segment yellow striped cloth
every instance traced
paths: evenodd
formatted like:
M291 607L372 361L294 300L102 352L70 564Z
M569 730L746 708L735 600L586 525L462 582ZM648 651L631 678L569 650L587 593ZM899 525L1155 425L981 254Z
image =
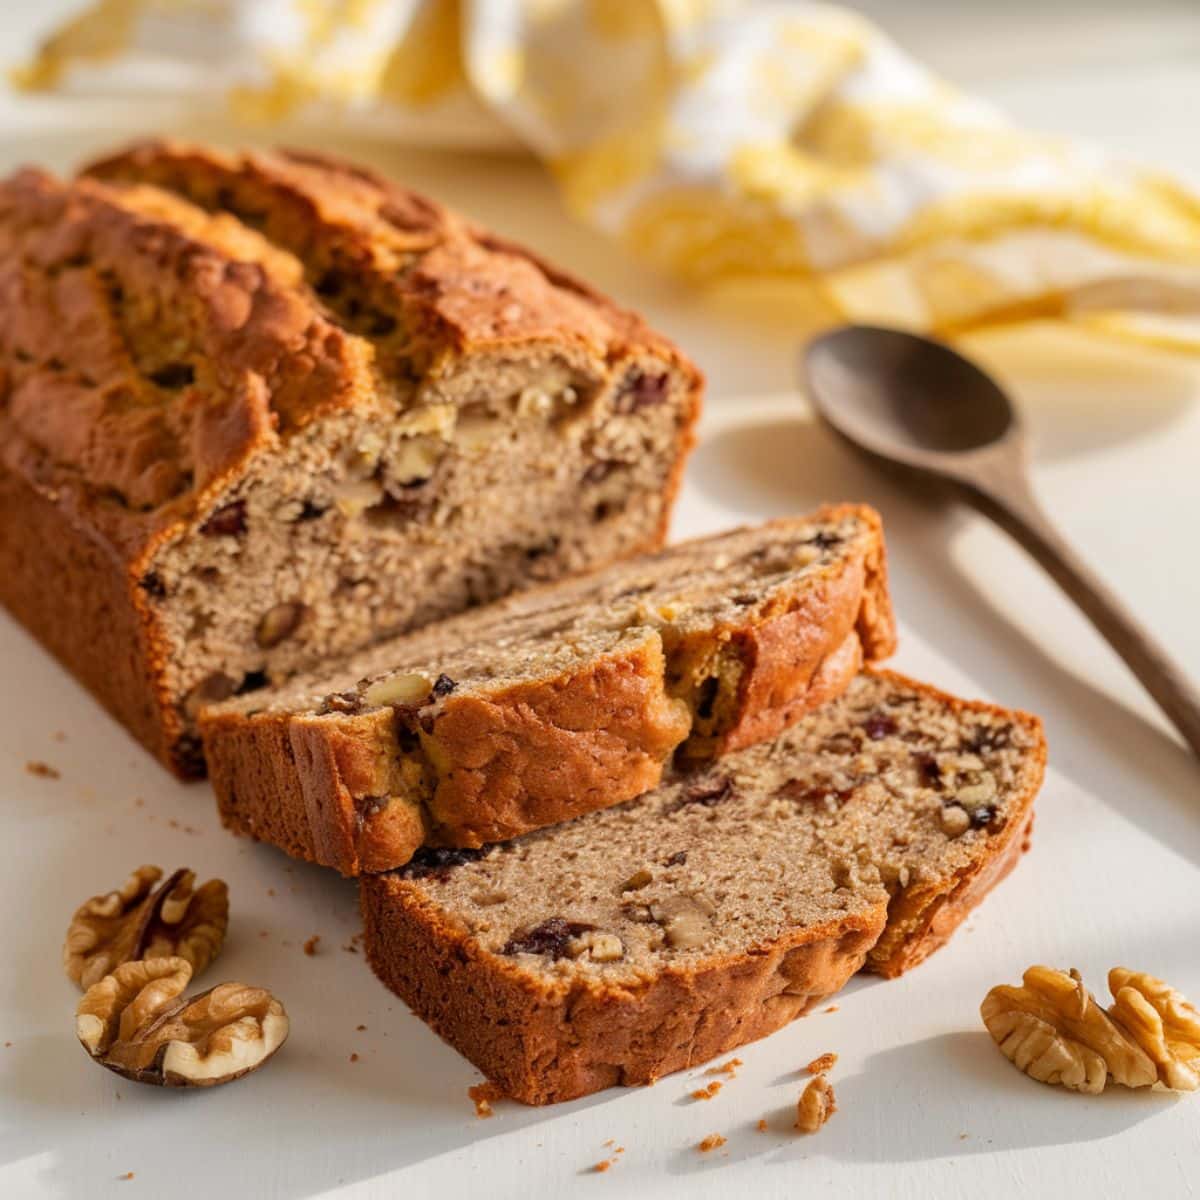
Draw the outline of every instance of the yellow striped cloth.
M573 211L645 257L695 281L747 276L804 282L842 316L951 333L989 323L1049 315L1146 342L1200 350L1200 188L1080 144L1018 130L993 109L938 80L858 14L826 5L709 0L99 0L49 40L17 81L28 88L72 90L191 89L198 103L232 103L241 115L293 119L336 108L339 119L377 132L420 127L428 137L487 144L501 128L549 165Z

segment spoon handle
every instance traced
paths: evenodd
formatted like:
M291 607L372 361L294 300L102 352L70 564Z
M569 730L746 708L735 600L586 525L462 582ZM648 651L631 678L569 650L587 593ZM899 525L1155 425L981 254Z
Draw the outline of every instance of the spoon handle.
M1200 694L1161 644L1138 621L1113 591L1089 568L1057 531L1034 497L1025 474L997 464L998 470L984 470L966 487L973 501L1027 550L1086 615L1117 652L1183 736L1194 753L1200 758Z

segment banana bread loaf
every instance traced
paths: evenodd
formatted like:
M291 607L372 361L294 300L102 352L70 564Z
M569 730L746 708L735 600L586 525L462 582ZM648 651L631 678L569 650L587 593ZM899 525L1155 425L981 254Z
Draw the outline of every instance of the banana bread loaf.
M350 875L402 866L420 845L479 847L627 800L656 786L677 746L685 758L708 758L773 736L805 712L845 690L863 662L891 653L894 637L879 516L868 508L842 506L681 544L586 576L533 589L364 652L331 675L310 676L205 709L199 718L205 753L225 824Z
M0 600L154 752L183 774L203 769L193 721L202 704L288 677L310 666L535 582L575 572L660 545L697 412L701 378L671 344L583 285L437 205L364 171L302 153L232 156L175 144L146 144L106 160L72 183L29 169L0 184Z
M864 672L843 695L776 738L678 778L639 799L503 844L477 849L423 849L401 870L360 879L368 957L378 977L508 1094L533 1105L568 1099L612 1085L647 1083L772 1032L832 994L859 968L897 976L944 943L969 910L1010 870L1026 845L1046 753L1039 721L1026 714L960 701L888 672Z

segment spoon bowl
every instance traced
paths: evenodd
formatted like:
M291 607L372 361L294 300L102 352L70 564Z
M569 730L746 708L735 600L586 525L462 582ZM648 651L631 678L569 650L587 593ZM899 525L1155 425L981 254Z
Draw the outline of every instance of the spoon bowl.
M905 465L928 468L934 465L930 455L952 456L983 449L1020 433L1019 419L1007 395L989 375L943 343L898 330L866 326L846 326L815 339L807 348L804 365L809 394L822 419L854 444Z
M1200 696L1168 653L1061 537L1036 500L1028 478L1026 438L1016 410L1001 387L985 372L945 344L907 332L868 326L846 326L814 339L804 354L801 373L818 415L841 436L870 455L929 476L952 480L961 495L990 517L1031 553L1094 623L1173 722L1196 755L1200 758Z

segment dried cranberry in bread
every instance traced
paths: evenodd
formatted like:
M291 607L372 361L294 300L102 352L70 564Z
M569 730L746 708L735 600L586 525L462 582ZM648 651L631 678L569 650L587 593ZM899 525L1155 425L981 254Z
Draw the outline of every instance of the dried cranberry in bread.
M656 786L677 746L685 758L708 758L767 738L848 686L863 661L891 653L894 637L880 521L870 508L841 506L685 543L572 580L535 588L362 653L331 675L309 676L204 710L199 720L209 769L226 825L352 875L400 866L422 845L479 847L625 801Z
M535 582L559 577L660 545L697 411L701 377L677 350L636 318L523 250L366 171L300 153L234 155L158 142L115 155L72 183L29 169L0 184L0 598L150 749L183 773L202 769L193 723L198 708Z
M864 672L843 695L771 741L739 752L621 806L481 850L422 850L404 869L360 880L367 952L378 977L510 1096L534 1105L568 1099L615 1084L640 1084L698 1063L771 1032L825 999L861 968L894 977L945 943L962 918L1013 865L1025 847L1046 756L1040 721L1023 713L958 700L889 672Z

